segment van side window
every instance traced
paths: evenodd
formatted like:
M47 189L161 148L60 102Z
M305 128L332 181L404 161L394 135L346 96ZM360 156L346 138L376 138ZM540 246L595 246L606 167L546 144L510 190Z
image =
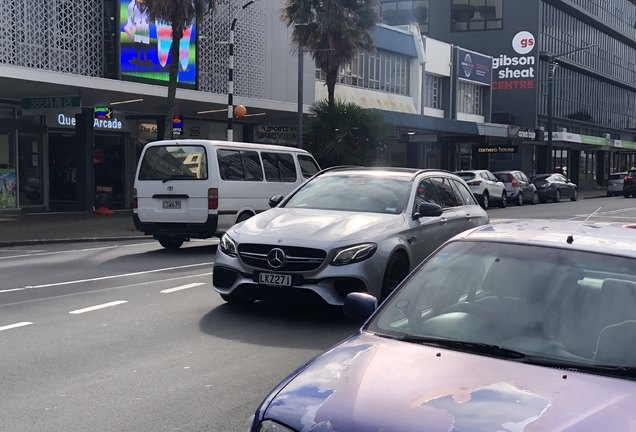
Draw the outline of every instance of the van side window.
M262 152L261 155L265 171L266 180L272 182L295 182L297 178L296 168L292 154L272 153Z
M233 150L218 150L218 159L220 175L223 180L235 181L245 180L245 174L240 152Z
M298 155L298 159L302 174L304 178L309 178L311 177L320 171L320 169L313 157L305 155Z
M245 174L245 180L250 181L263 181L263 170L259 156L257 152L253 151L241 151L241 155L243 163Z

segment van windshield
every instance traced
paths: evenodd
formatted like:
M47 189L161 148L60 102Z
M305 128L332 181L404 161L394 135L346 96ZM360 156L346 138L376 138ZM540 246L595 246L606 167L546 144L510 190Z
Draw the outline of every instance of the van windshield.
M138 178L140 180L203 180L208 178L208 165L206 152L204 146L152 146L147 149L142 160Z

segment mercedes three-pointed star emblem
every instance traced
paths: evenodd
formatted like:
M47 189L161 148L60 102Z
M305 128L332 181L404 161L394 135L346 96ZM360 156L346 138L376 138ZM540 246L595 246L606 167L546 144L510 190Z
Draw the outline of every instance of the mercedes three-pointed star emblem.
M268 264L274 269L279 269L285 264L286 260L286 256L283 250L278 248L274 248L268 253L267 258Z

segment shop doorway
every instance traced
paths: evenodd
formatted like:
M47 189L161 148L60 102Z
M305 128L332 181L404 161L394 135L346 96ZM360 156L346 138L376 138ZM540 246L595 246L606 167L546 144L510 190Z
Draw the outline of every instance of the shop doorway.
M77 206L76 185L77 181L76 174L75 143L75 134L67 134L49 133L49 181L50 211L55 212L77 211Z
M114 135L94 135L93 165L95 182L92 188L95 195L95 207L105 207L113 209L120 209L125 208L125 162L124 141L122 136ZM50 199L50 211L56 212L77 211L77 182L83 180L77 178L75 151L76 139L74 134L68 134L50 133L49 138L49 177Z
M95 136L94 163L95 187L96 194L95 207L99 207L103 206L112 209L125 209L125 154L124 141L121 136L109 135Z

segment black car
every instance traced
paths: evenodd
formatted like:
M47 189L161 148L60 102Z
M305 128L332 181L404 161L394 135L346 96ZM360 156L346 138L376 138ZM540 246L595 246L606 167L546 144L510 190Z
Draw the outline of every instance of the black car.
M631 196L636 196L636 170L630 170L624 178L623 185L623 194L625 198L629 198Z
M578 186L561 174L555 173L553 174L541 174L533 177L532 181L536 188L540 201L543 203L550 199L554 202L560 202L562 198L569 198L573 201L577 201L578 197Z

